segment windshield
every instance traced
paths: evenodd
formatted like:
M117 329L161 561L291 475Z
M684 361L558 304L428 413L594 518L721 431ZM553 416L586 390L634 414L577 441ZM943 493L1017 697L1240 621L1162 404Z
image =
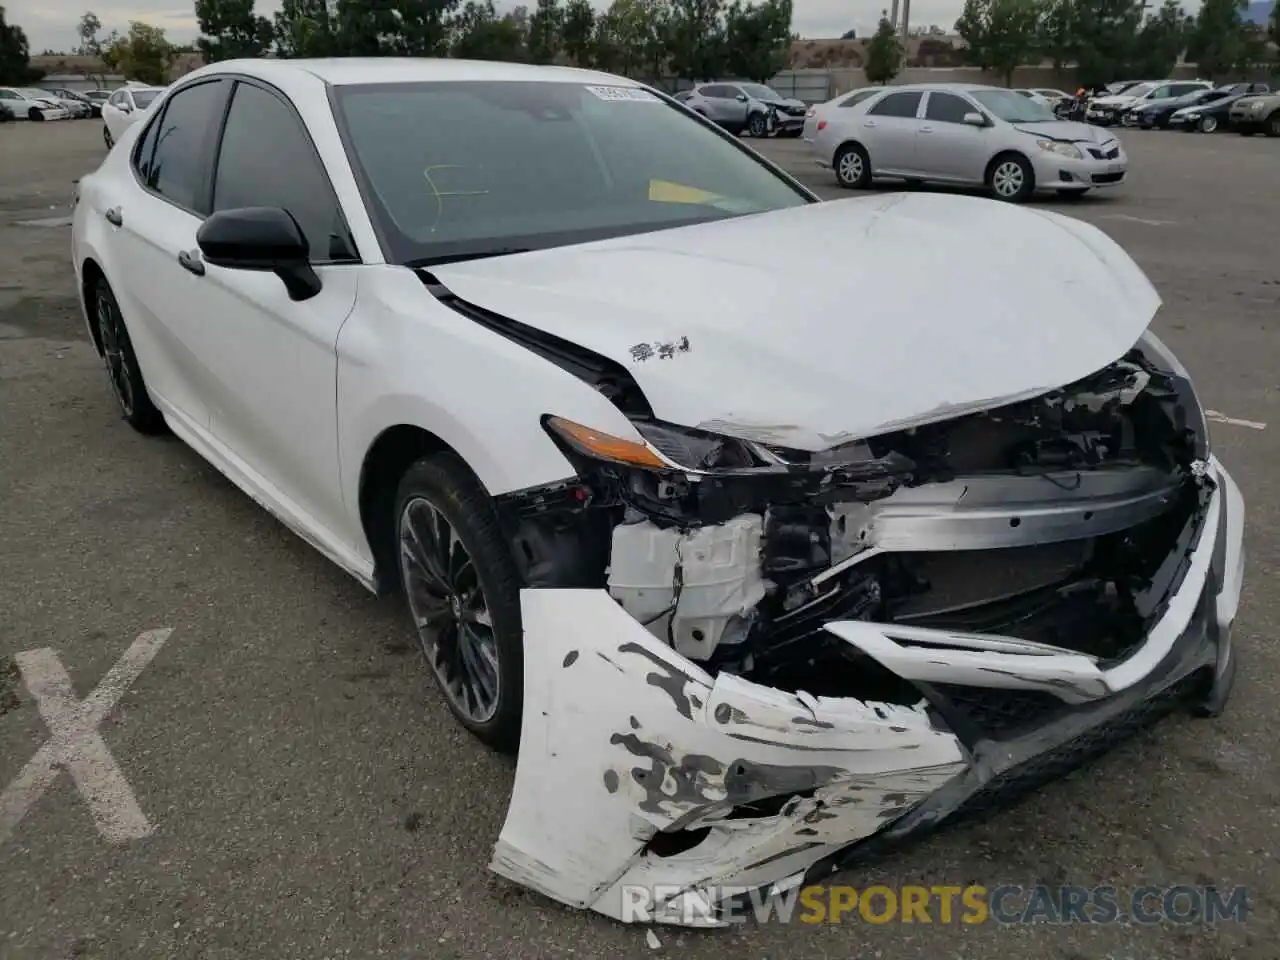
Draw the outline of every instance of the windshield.
M1155 89L1157 85L1153 83L1141 83L1123 91L1123 96L1138 98L1143 97Z
M110 91L96 90L87 92L85 95L88 99L95 100L106 100L110 95Z
M137 108L146 110L159 95L161 91L155 90L135 90L131 91L132 97Z
M34 88L25 88L18 91L25 99L32 100L57 100L58 98L51 92Z
M1034 123L1058 120L1052 110L1040 101L1024 97L1013 91L984 89L985 90L972 90L968 93L993 115L999 119L1012 123Z
M756 99L767 100L779 100L783 99L777 92L766 86L759 84L740 84L741 89L751 97Z
M369 207L393 262L419 265L627 235L803 205L811 199L728 138L647 91L635 88L543 81L419 83L336 86L336 108L350 160L360 176Z

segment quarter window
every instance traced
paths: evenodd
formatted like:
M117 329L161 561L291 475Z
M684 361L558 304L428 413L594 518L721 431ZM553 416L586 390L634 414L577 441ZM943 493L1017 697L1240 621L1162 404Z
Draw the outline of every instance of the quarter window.
M930 120L959 124L964 122L965 113L977 112L975 108L960 97L947 93L931 92L926 105L926 118Z
M318 261L350 258L345 231L331 185L311 141L292 108L276 95L253 84L240 82L235 89L222 138L214 181L213 211L250 207L275 207L287 210L299 224L311 247L311 259Z
M891 117L915 118L922 95L922 92L901 92L887 95L869 109L868 114L873 115Z

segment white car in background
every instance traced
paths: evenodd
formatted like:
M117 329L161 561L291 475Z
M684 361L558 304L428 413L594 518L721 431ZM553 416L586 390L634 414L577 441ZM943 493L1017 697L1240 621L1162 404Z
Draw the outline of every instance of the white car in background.
M806 122L805 137L818 164L832 169L840 186L851 189L867 188L875 177L985 187L999 200L1023 202L1039 191L1053 190L1064 196L1078 196L1094 188L1113 186L1123 181L1127 171L1127 156L1115 137L1087 124L1059 120L1047 105L1012 90L968 84L916 84L879 88L850 95L850 102L822 106Z
M0 99L12 112L14 119L38 121L68 119L73 115L52 93L29 88L11 87L0 87Z
M864 837L895 838L1064 772L1177 702L1218 713L1236 675L1230 640L1242 583L1243 498L1210 449L1206 418L1186 371L1149 328L1161 299L1138 265L1099 228L1060 214L954 195L890 194L827 203L736 139L636 81L586 70L459 59L224 60L183 77L78 186L71 234L77 296L124 419L144 434L168 429L372 592L402 592L425 663L458 721L487 744L519 751L510 808L489 867L561 902L627 920L709 923L733 893L819 882ZM649 915L631 911L637 886L662 893ZM1005 90L1022 110L1045 109Z
M101 108L104 124L103 133L104 141L109 149L131 125L148 114L150 107L164 91L163 87L127 86L113 92Z

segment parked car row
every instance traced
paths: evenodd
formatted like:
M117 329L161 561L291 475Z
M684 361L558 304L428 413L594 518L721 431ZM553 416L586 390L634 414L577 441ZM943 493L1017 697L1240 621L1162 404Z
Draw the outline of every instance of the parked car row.
M840 186L859 189L880 178L986 187L999 200L1023 202L1039 191L1054 191L1065 197L1078 197L1093 189L1119 184L1127 175L1127 158L1118 139L1093 125L1057 119L1052 108L1015 90L969 84L930 83L855 90L809 110L802 134L819 164L832 169Z
M1127 84L1111 95L1089 99L1084 117L1091 123L1103 126L1118 124L1129 127L1171 129L1209 133L1224 129L1237 129L1243 133L1265 132L1272 136L1280 136L1280 114L1275 103L1267 104L1271 90L1266 83L1241 82L1216 87L1205 81L1147 81Z

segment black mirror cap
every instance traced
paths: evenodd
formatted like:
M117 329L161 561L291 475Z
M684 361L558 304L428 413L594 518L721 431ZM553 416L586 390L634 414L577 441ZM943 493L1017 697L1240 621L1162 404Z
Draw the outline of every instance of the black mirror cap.
M309 258L309 245L297 221L285 209L265 207L247 207L220 211L211 215L199 228L196 239L205 260L214 265L230 268L272 270L282 265L305 263Z

